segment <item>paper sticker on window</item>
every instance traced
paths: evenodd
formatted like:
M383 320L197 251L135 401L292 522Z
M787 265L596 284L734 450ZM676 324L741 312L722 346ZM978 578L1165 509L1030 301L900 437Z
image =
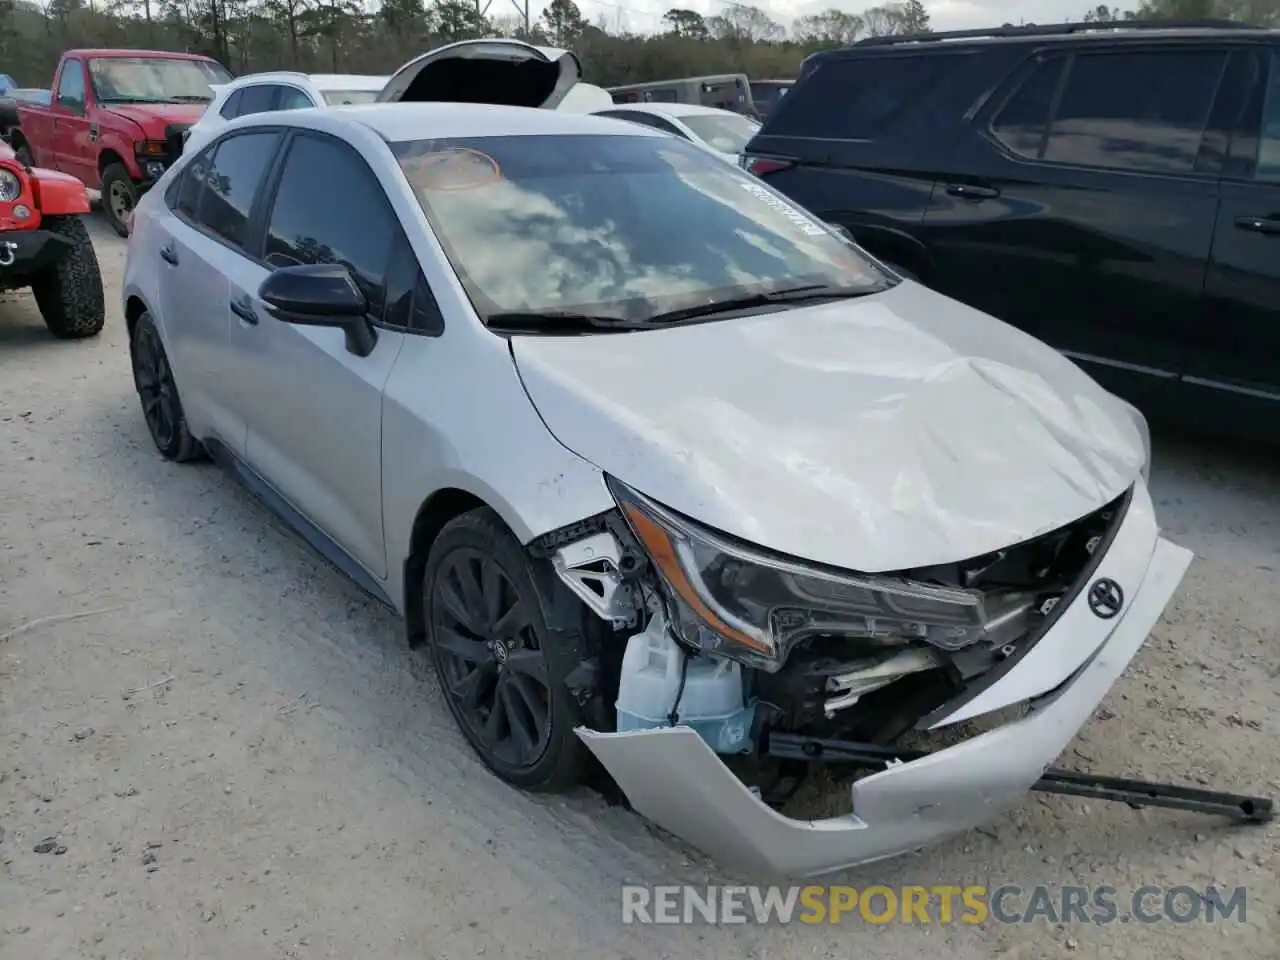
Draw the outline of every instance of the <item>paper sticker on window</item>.
M495 159L480 151L467 148L451 148L405 159L401 164L414 189L434 191L450 191L476 189L497 182L501 177L500 169Z

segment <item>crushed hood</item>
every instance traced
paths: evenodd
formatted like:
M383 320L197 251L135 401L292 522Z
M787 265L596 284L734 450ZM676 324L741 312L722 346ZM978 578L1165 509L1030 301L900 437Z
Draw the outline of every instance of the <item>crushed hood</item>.
M404 64L391 78L378 96L378 102L412 102L437 101L493 104L556 109L581 79L581 63L572 51L536 46L515 39L478 39L449 44L421 55Z
M514 337L511 350L529 395L551 432L569 449L646 495L713 528L785 554L848 569L881 572L965 560L1027 539L1074 521L1120 495L1139 476L1145 456L1143 437L1127 407L1056 351L1010 326L910 282L882 294L756 316L635 333L570 337Z
M201 104L147 104L145 105L113 105L103 108L112 114L135 122L147 132L149 136L154 133L156 139L162 138L165 125L171 124L195 124L203 114L207 105Z

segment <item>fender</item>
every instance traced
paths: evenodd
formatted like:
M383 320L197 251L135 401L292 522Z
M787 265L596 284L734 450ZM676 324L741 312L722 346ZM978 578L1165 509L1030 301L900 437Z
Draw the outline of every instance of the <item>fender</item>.
M135 182L144 178L136 156L135 146L145 139L145 130L140 124L131 119L107 110L102 110L99 116L97 141L99 165L103 154L109 152L119 156L129 175Z
M35 206L42 216L75 215L86 214L91 210L86 187L82 182L73 176L56 171L35 167L31 172L31 185L36 201Z

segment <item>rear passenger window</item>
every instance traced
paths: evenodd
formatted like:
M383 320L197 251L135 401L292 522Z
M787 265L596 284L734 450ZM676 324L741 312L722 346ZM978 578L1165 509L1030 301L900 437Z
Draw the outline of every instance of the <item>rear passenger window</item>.
M1208 115L1225 65L1226 52L1181 50L1116 53L1080 54L1074 58L1044 153L1044 160L1110 169L1168 173L1188 173L1194 169Z
M274 109L280 87L274 84L258 84L243 88L241 92L242 98L239 108L239 117L268 111Z
M235 91L229 96L219 112L220 116L228 120L234 119L240 115L240 106L244 91L242 89Z
M946 72L954 71L961 62L955 55L869 57L838 59L819 64L801 87L780 103L767 132L772 135L795 135L850 139L870 139L882 130L919 96L943 83Z
M236 246L243 246L248 218L254 197L274 154L280 135L273 131L234 134L218 143L205 178L206 187L200 195L198 220L209 230Z
M296 264L336 263L345 265L368 300L373 316L381 316L385 295L386 277L393 244L404 235L383 189L364 159L354 149L340 142L311 135L296 136L286 157L268 227L265 258L271 267ZM342 204L335 205L325 202L337 185L341 185Z
M310 97L300 89L294 87L282 86L280 99L276 109L287 111L291 110L311 108L315 106Z
M999 140L1012 151L1025 157L1038 158L1044 141L1044 135L1064 61L1059 58L1040 62L1007 102L992 123L992 131Z
M1255 179L1270 182L1280 182L1280 51L1271 56L1268 89L1264 103L1258 158L1255 170Z

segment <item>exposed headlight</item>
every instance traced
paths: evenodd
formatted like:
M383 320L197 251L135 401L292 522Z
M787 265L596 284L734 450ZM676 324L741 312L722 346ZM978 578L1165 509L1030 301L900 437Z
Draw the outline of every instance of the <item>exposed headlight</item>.
M22 194L22 182L16 174L6 169L0 169L0 202L13 202Z
M668 510L610 477L609 488L665 585L673 628L686 643L770 672L780 668L791 648L806 638L821 635L854 638L878 644L900 644L919 640L950 651L977 641L985 633L985 614L981 592L933 585L891 576L869 576L824 569L772 555L708 530Z

